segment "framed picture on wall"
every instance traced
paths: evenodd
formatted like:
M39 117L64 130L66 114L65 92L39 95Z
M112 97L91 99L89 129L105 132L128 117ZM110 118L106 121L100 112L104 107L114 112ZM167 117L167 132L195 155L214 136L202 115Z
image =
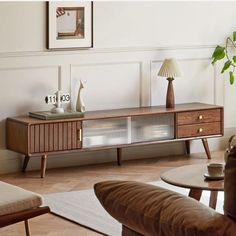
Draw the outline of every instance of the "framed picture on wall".
M84 1L66 2L68 1L60 2L51 2L47 2L47 25L48 29L47 40L47 49L60 49L83 48L89 48L93 47L93 3L89 1Z

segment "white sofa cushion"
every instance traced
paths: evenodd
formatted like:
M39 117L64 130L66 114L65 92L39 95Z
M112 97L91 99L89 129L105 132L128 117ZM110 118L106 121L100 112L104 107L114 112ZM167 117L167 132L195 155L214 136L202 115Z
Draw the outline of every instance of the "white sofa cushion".
M34 208L38 207L43 204L42 203L42 198L41 196L37 194L9 184L0 181L0 216L18 212L25 210Z

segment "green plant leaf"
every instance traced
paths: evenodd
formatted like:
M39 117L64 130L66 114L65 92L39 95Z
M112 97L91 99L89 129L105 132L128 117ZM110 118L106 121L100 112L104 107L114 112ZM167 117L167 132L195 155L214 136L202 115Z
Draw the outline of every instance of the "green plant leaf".
M212 64L213 64L217 61L223 59L225 56L225 47L222 47L218 45L217 46L214 51L212 55L212 60L213 58Z
M236 41L236 31L234 31L233 34L233 41Z
M235 63L236 63L236 56L232 56L234 57L232 58Z
M234 75L232 71L229 72L230 80L230 84L233 85L234 83Z
M222 69L221 73L224 73L226 69L227 70L230 66L231 64L231 60L227 60L229 61L226 61Z

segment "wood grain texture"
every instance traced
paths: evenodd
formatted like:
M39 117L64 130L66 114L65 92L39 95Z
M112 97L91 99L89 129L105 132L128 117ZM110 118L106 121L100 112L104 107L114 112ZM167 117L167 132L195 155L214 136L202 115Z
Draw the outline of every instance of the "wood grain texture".
M202 193L202 190L198 189L190 189L189 194L188 196L195 199L195 200L199 201L201 197Z
M45 131L44 133L45 128L45 124L40 124L40 132L39 147L39 151L40 153L45 152Z
M49 129L49 124L46 124L44 125L45 129L44 143L45 147L44 145L44 151L47 152L49 151L49 140L50 136Z
M111 118L118 119L121 117L131 117L156 115L155 118L165 114L172 114L175 118L175 122L172 128L174 129L175 136L168 139L158 139L149 141L145 140L136 141L132 143L122 144L104 145L88 148L83 148L83 151L88 150L93 150L115 148L119 150L124 147L139 145L178 141L178 139L185 141L186 139L206 137L222 135L223 131L223 108L219 106L197 103L192 103L188 104L179 104L174 108L166 108L162 106L150 107L119 109L100 111L86 112L84 117L80 118L53 120L43 120L27 117L8 118L7 121L7 137L8 149L16 151L30 156L45 155L57 153L64 153L79 150L82 148L83 137L82 122L86 120L93 119L96 121L100 119ZM20 130L24 128L24 132L21 132L21 138L16 140L17 135L13 136L13 129ZM121 164L121 160L119 156L120 151L118 151L118 164ZM188 141L186 141L187 153L189 153L189 148ZM208 157L210 156L207 149L206 150ZM41 172L44 172L41 168Z
M28 220L25 220L24 222L25 226L26 236L30 236L31 235L30 230L30 228Z
M210 158L211 160L211 154L208 143L207 139L203 138L205 139L202 139L203 147L204 145L205 152L209 160Z
M35 127L34 125L30 125L29 128L29 133L30 131L29 138L29 144L30 148L29 153L34 153L35 151Z
M39 125L34 125L34 136L35 134L34 139L34 145L35 143L34 147L34 151L35 153L39 153L40 149L40 125L38 124Z
M178 126L177 131L177 138L196 137L211 135L221 134L221 122L214 122L212 123L204 123L200 124L186 125Z
M172 169L166 172L165 172L161 175L161 179L166 182L176 186L187 188L203 190L219 191L223 191L224 189L224 182L223 180L213 181L206 181L203 174L207 173L207 165L205 164L203 165L188 165Z
M59 134L58 136L59 123L53 123L53 151L55 151L59 150Z
M45 153L43 156L42 154L41 161L41 178L44 178L45 176L46 170L47 160L47 156Z
M210 109L208 110L203 110L193 111L181 112L177 113L177 124L180 125L194 124L197 123L197 124L202 123L217 122L221 121L221 115L222 109Z
M25 172L30 158L27 154L24 158L24 160L22 168L22 172Z
M49 208L46 206L44 207L40 207L33 209L26 210L21 212L18 212L16 213L3 216L0 216L0 227L3 227L12 224L28 219L50 212Z
M54 124L52 123L50 124L49 125L49 151L53 151L54 149L53 142L54 144L54 134L53 136L54 132Z
M190 111L201 110L205 110L219 108L223 108L223 107L215 105L206 104L200 103L187 103L185 104L177 104L176 103L175 108L167 108L164 106L150 106L146 107L128 108L119 109L105 110L93 111L89 111L85 113L84 117L78 118L66 119L67 120L73 122L71 121L84 120L98 119L109 118L116 118L129 116L133 116L157 114L167 113L180 112L185 112L186 110ZM52 120L41 120L34 118L33 118L26 116L19 116L21 117L16 117L8 118L9 120L13 120L20 123L29 124L34 124L58 122L63 122L66 120L64 119L51 121Z
M166 98L166 108L174 108L175 106L175 102L174 91L172 79L170 79L169 78L168 83Z
M178 125L175 127L176 138L188 138L207 135L221 135L223 132L223 108L218 106L198 103L191 103L189 104L179 104L173 109L166 109L164 106L121 109L87 112L83 118L75 119L70 119L47 121L26 117L8 118L7 121L7 144L9 149L12 150L29 155L34 154L41 154L51 152L63 151L75 149L82 147L82 140L78 140L78 131L81 127L81 120L107 118L125 116L134 116L169 113L176 113L176 121ZM191 122L196 122L206 124L206 121L211 121L212 124L205 126L207 127L198 126L198 130L195 125L193 127L179 125L180 124L189 124ZM18 129L21 135L20 139L16 140L13 130ZM198 118L200 115L203 117L200 122ZM216 121L220 122L220 129L218 123L212 123ZM203 129L203 132L199 133L199 129ZM25 131L20 132L23 128ZM84 133L81 129L80 133Z
M59 150L64 150L63 145L64 141L63 143L64 140L64 137L65 133L63 131L63 123L59 123L58 126L58 150L61 151Z
M186 154L189 155L190 153L190 140L186 140L185 142L185 146Z
M61 134L63 142L63 146L62 150L66 150L70 149L67 147L69 146L68 143L69 139L68 139L70 135L69 134L69 129L68 122L64 122L63 125L63 133Z
M7 119L6 126L6 145L8 149L24 154L30 153L29 152L29 148L27 138L28 140L28 127L22 123L20 124L9 119Z

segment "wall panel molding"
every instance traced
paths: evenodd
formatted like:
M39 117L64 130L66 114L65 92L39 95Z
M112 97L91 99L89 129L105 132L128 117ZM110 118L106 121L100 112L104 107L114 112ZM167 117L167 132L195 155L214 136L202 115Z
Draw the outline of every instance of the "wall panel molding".
M33 51L11 52L0 52L0 58L22 57L33 57L35 56L40 57L51 56L70 55L75 55L101 53L117 53L130 52L130 53L134 52L155 51L159 51L180 50L191 50L210 49L214 49L216 45L191 45L187 46L183 45L177 45L175 46L153 47L128 47L106 48L96 48L77 50L55 50Z
M142 106L143 95L142 84L142 75L141 71L142 67L142 61L133 60L125 61L118 60L118 61L97 62L89 63L78 63L70 65L70 91L72 99L74 102L72 105L73 109L75 107L75 101L76 97L75 90L77 91L78 89L76 85L79 82L75 82L81 79L86 81L87 80L91 82L89 87L90 91L94 85L99 93L99 85L101 90L105 88L109 90L109 88L114 89L111 87L116 86L117 95L118 97L114 101L114 108L118 108L125 107L131 102L128 100L124 103L119 105L117 103L117 99L123 99L119 91L123 91L124 96L129 97L128 94L132 95L134 91L132 93L132 87L138 87L138 92L136 96L136 101L137 102L133 101L134 106ZM123 80L126 75L123 70L128 70L128 66L132 70L133 74L130 74L132 80L130 81L128 76L126 82ZM111 109L105 105L107 101L99 101L104 104L104 109ZM106 99L112 99L113 95L108 93ZM88 76L86 80L86 69L90 71ZM94 72L93 76L91 70L97 71L98 75ZM104 77L111 77L107 79L105 84ZM89 98L87 95L87 101L92 96L91 92ZM106 69L110 74L108 75L105 73ZM131 95L129 99L135 99ZM113 73L111 72L113 67L114 70ZM99 76L102 72L103 76ZM116 107L115 103L119 106ZM103 69L101 72L101 67ZM133 84L128 84L131 82ZM86 91L86 88L83 90ZM121 82L119 85L119 81Z
M26 91L33 86L26 83L34 81L36 87L40 88L40 84L44 83L50 86L51 90L56 91L58 86L57 79L59 66L62 68L62 87L64 92L71 92L72 88L72 81L75 73L82 71L84 75L94 79L97 73L102 76L105 69L105 75L109 75L111 70L114 74L112 74L114 80L118 80L120 76L118 72L121 70L121 74L127 79L129 75L133 76L132 80L127 83L134 81L134 87L138 80L138 87L137 106L147 106L151 105L153 86L152 81L156 71L153 70L153 66L157 64L161 64L164 59L168 57L175 57L182 63L198 63L204 61L209 61L210 67L210 57L214 46L198 46L188 47L164 47L160 48L156 47L136 48L94 49L81 51L60 51L5 53L0 53L0 72L12 79L22 86ZM52 167L89 164L107 162L115 160L115 151L100 151L98 152L78 153L74 155L67 155L62 157L55 155L55 158L49 159L49 168ZM151 149L147 146L142 147L142 153L147 153L147 155L141 155L140 149L126 149L125 159L140 158L159 156L170 154L180 153L184 151L183 144L179 143L175 145L169 143L162 147L154 145ZM4 163L4 167L0 168L0 173L12 172L20 170L21 160L20 156L8 151L3 146L1 152L5 156L1 163ZM218 104L224 98L223 93L222 80L218 79L219 73L219 68L212 67L212 75L214 82L212 89L214 92L214 97L213 101ZM16 115L22 111L16 109L18 103L16 102L7 107L8 110L2 114L2 129L0 129L0 139L5 137L4 119L11 114L7 111L14 111ZM212 140L214 149L221 148L222 144L221 139ZM39 158L34 158L29 169L38 169ZM193 151L198 151L203 152L201 143L194 142ZM41 108L36 106L41 106L39 100L31 100L35 110ZM24 98L21 103L30 102ZM3 86L0 90L11 89ZM110 83L109 89L114 89ZM96 155L102 157L97 160ZM96 93L93 98L97 100ZM49 110L51 106L45 106Z

